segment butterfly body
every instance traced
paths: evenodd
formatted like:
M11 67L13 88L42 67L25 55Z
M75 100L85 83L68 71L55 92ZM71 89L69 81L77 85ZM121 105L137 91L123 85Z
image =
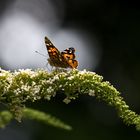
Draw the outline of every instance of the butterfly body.
M77 68L78 64L78 62L79 61L75 60L75 53L74 55L75 49L73 48L72 47L67 49L62 52L59 51L46 36L45 38L45 42L46 46L49 56L48 61L51 66L59 67L64 68Z

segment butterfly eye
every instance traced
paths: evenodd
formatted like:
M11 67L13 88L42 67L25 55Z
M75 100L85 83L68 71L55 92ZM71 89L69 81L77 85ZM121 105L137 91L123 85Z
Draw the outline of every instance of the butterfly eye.
M69 53L74 53L75 51L76 50L72 47L69 48Z

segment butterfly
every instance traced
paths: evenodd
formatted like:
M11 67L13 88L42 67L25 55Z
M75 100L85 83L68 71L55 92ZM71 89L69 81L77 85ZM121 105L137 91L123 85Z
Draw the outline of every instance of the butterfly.
M63 50L65 51L60 52L52 43L46 36L45 38L45 42L48 53L49 54L48 63L52 66L64 68L77 68L78 64L78 62L79 61L75 60L75 49L73 47Z

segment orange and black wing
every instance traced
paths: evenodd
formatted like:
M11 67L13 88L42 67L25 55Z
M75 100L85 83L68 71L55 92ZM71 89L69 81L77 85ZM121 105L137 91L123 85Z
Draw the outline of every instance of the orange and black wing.
M46 36L45 38L45 42L48 53L50 58L49 57L48 61L52 67L53 66L59 67L59 65L61 60L61 56L59 51L52 43Z
M67 63L68 63L70 68L75 69L73 68L77 68L78 64L78 61L76 60L69 59L68 61L67 59Z
M60 55L60 52L59 51L52 43L46 36L45 38L45 42L46 46L50 59L58 59Z
M74 55L75 49L71 47L72 48L69 48L65 50L62 52L61 53L61 54L64 58L68 60L69 59L75 59L75 53Z
M75 54L75 49L71 47L72 48L69 48L65 50L62 52L61 53L63 59L67 62L68 66L68 67L73 68L77 68L78 64L78 62L79 61L75 60L75 56L74 52Z

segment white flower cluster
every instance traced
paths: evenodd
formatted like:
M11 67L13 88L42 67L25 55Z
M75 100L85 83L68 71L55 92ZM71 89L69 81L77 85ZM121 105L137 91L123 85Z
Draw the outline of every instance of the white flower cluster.
M39 74L35 72L30 69L19 69L18 71L16 70L14 71L14 75L25 74L25 75L29 75L31 78L36 76L36 74Z
M95 96L95 90L89 90L89 96Z
M8 82L8 86L5 87L5 93L9 91L9 87L11 91L13 87L13 91L12 91L17 97L19 96L23 96L25 101L28 100L28 99L33 101L41 99L42 97L48 100L49 100L56 95L56 93L58 90L67 92L66 93L66 97L64 101L68 103L71 99L75 99L77 96L77 91L78 93L89 94L90 96L94 96L95 94L95 90L92 88L91 88L94 83L91 83L91 80L97 79L103 79L101 78L103 77L99 76L93 72L91 72L84 70L83 71L73 70L65 72L62 71L53 73L47 73L49 72L43 70L33 71L30 69L25 69L27 70L21 69L18 70L13 73L12 73L5 71L4 71L0 69L0 71L3 71L0 74L0 76L4 76L8 75L7 78Z

